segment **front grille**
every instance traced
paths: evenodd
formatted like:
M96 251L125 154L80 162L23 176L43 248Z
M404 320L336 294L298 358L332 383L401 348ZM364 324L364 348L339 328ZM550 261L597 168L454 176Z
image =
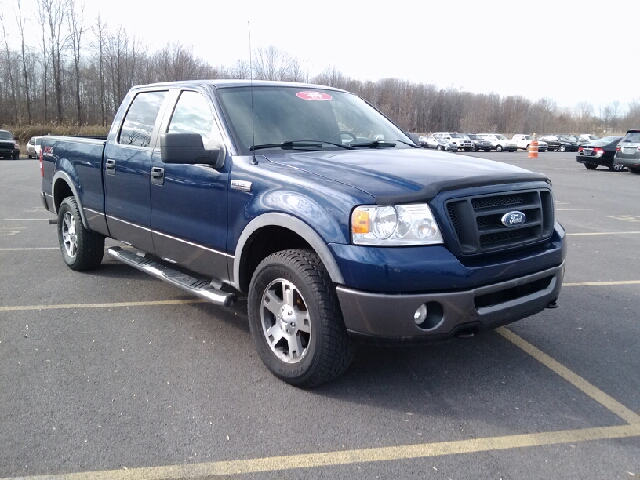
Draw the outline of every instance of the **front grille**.
M551 192L546 189L531 190L475 196L450 200L445 204L449 220L457 241L460 253L464 255L472 255L525 246L547 240L553 234L554 222L553 202ZM506 226L501 219L509 212L519 212L524 214L525 220L522 224L515 226Z

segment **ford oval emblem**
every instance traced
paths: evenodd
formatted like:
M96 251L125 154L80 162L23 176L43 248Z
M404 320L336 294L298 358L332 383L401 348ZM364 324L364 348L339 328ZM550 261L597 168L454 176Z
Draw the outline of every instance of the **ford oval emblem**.
M525 214L519 211L512 211L503 215L501 219L502 224L507 227L516 227L520 226L524 224L526 220Z

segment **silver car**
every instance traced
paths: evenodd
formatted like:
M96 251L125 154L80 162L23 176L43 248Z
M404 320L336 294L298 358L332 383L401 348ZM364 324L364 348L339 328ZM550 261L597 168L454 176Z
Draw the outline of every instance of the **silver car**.
M41 146L41 142L42 136L34 136L29 139L26 145L28 159L35 158L39 158Z
M634 129L632 130L628 130L627 133L617 145L616 150L614 165L620 165L628 168L630 172L640 174L640 129Z

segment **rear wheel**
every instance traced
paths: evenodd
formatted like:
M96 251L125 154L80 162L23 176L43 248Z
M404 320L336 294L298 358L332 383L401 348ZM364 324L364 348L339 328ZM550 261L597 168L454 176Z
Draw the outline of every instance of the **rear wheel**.
M58 224L57 224L60 248L65 262L71 269L78 271L84 271L97 268L100 264L102 260L104 252L104 236L98 233L89 230L84 227L75 197L68 197L63 200L60 206L58 214Z
M636 174L640 174L640 168L634 167L628 167L629 171L632 173Z
M497 145L496 147L496 151L499 152L503 151L503 147L501 145Z
M584 163L585 167L590 170L593 170L597 168L597 166L596 164L588 163Z
M353 351L343 319L334 285L317 254L308 250L285 250L268 256L257 268L251 281L248 298L248 314L251 333L262 361L275 376L292 385L303 387L313 387L329 381L343 373L351 362Z
M20 156L20 153L18 152L13 154L13 159L15 160L19 160Z
M565 152L566 148L566 146L564 145L562 145L557 149L561 152Z
M439 151L442 151L443 149L444 148L440 145L438 145L436 149Z

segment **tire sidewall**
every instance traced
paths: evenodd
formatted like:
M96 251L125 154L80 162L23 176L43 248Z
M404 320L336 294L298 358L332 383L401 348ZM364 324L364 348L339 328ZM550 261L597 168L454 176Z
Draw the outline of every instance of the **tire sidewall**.
M59 243L63 259L68 266L72 268L76 267L78 263L78 255L80 244L82 240L81 236L80 227L83 224L75 201L68 198L61 203L58 213L58 221L57 226ZM63 231L64 217L66 213L70 213L74 219L76 224L76 236L77 240L76 253L75 257L69 256L64 246Z
M250 330L257 350L263 362L274 375L292 384L301 384L312 375L319 362L319 352L322 348L322 336L323 320L318 306L319 300L302 274L296 271L295 267L279 259L274 259L259 266L251 282L248 297L248 313ZM279 278L289 281L294 284L304 298L309 314L311 329L310 342L305 355L299 362L288 364L279 359L271 349L264 335L261 318L261 303L264 292L269 284Z

